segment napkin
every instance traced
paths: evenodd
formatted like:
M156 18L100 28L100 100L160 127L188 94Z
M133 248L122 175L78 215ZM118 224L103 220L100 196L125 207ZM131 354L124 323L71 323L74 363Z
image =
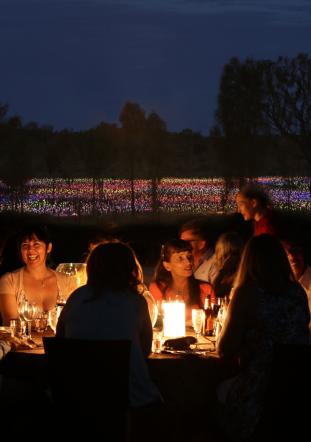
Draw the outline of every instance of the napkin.
M190 350L190 345L194 344L198 341L195 337L189 336L185 336L187 337L182 337L173 339L169 339L164 342L163 347L164 349L181 350Z

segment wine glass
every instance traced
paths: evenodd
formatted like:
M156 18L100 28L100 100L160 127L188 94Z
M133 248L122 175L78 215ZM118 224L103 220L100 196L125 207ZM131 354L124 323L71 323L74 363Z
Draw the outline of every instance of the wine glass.
M197 340L198 340L203 328L205 319L205 314L203 309L192 309L192 322L193 328L195 332Z
M27 340L31 342L31 343L35 343L33 339L32 338L32 321L40 316L40 309L36 304L32 303L31 303L23 296L21 300L18 303L18 311L21 318L26 321L27 325Z
M150 291L146 290L143 293L143 295L147 301L149 313L152 325L152 327L154 327L156 323L158 315L158 309L157 304L152 295Z
M73 291L81 286L86 284L87 280L86 267L86 263L61 263L56 267L56 271L59 272L63 273L67 275L71 278L71 291Z
M52 330L54 333L54 334L56 333L56 329L59 316L59 310L58 306L55 306L54 308L48 311L48 325Z
M225 300L222 301L217 317L218 327L218 329L216 333L215 334L217 339L218 337L220 332L223 327L224 323L226 318L228 305L227 304Z

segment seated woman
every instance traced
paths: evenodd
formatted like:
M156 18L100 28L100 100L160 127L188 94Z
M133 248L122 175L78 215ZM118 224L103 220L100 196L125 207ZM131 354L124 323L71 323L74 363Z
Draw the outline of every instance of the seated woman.
M144 276L142 267L135 254L136 265L137 263L138 274L137 276L139 283L137 287L137 291L144 296L147 302L151 321L153 327L157 318L158 312L156 303L144 282ZM119 238L109 235L103 236L105 235L100 235L95 237L89 241L89 251L86 257L85 262L87 262L92 252L98 245L110 243L118 243L123 242Z
M26 226L20 233L17 238L17 244L24 266L14 271L5 273L0 279L0 311L4 325L9 325L11 319L15 319L19 317L18 305L23 298L27 299L30 303L34 304L43 311L48 311L54 308L59 300L63 299L67 299L71 291L71 281L69 277L53 270L47 266L47 258L52 249L52 243L48 232L45 227L37 226Z
M220 356L226 359L239 361L240 371L237 376L226 380L218 386L219 416L220 425L233 440L243 440L251 436L261 416L266 388L272 361L273 349L276 344L309 344L309 330L308 325L310 317L306 294L299 284L292 281L290 268L286 255L282 246L276 238L266 233L249 239L243 252L225 322L217 344L217 348Z
M140 293L140 270L134 253L130 247L122 242L99 244L91 253L87 262L87 284L75 290L62 310L57 326L56 336L68 338L91 339L132 340L130 366L130 404L134 407L139 407L160 401L160 395L150 378L145 359L151 353L152 337L152 328L146 300Z
M228 232L221 234L216 243L215 250L215 264L216 274L212 282L213 289L217 298L224 298L228 301L240 260L243 247L243 241L239 234L235 232Z
M187 325L191 325L191 308L204 308L204 301L207 296L210 296L211 302L215 302L214 293L212 287L209 283L197 280L194 278L192 265L193 261L191 244L187 241L178 239L174 239L167 242L162 246L161 257L156 267L154 278L149 287L151 293L156 301L169 300L181 300L185 302L186 306L186 321Z

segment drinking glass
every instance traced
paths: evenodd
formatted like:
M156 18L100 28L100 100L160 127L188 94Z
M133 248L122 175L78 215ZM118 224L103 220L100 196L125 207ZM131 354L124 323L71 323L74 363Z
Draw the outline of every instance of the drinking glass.
M48 312L41 310L43 311L38 311L38 315L35 319L34 324L35 331L39 333L43 333L46 331L48 324Z
M26 322L22 319L19 317L20 318L12 319L10 320L11 336L11 337L16 338L25 339L26 337Z
M56 271L59 272L63 273L69 276L71 280L71 291L73 291L81 286L86 284L87 280L86 267L86 263L61 263L56 267Z
M38 318L40 314L40 310L38 306L35 304L31 303L24 297L22 297L18 304L18 311L21 318L22 319L26 321L27 325L27 340L33 343L34 343L31 332L32 328L32 321L37 318Z
M143 296L144 296L147 302L148 306L149 313L152 325L152 327L154 327L157 321L158 315L158 309L157 304L152 295L150 291L147 290L143 292Z
M52 330L54 333L55 335L59 314L59 309L57 305L56 307L48 311L48 325Z
M195 332L197 340L198 340L203 328L205 319L205 314L203 309L192 309L192 322L193 328Z
M219 309L217 318L219 323L220 329L221 330L224 324L227 313L227 307L228 307L226 302L224 300L221 304L220 309Z
M154 329L153 333L152 350L152 352L157 353L161 353L162 349L163 335L163 331L155 331Z

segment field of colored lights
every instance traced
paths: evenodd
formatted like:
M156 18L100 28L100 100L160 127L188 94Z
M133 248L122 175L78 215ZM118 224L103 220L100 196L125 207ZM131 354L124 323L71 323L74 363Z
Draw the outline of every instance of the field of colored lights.
M59 216L71 216L100 215L122 213L131 213L131 184L129 180L117 179L103 179L93 184L93 180L85 178L72 180L60 179L33 179L28 182L23 197L16 196L12 198L6 186L0 182L0 211L16 210L36 214L45 214ZM163 213L190 213L197 214L220 213L229 213L235 210L234 198L238 188L236 183L226 194L225 181L221 178L191 179L165 178L158 184L157 193L158 210ZM311 209L310 189L311 177L261 177L255 180L266 187L275 206L279 208L288 209L296 211ZM152 193L151 180L134 180L135 213L152 213Z

